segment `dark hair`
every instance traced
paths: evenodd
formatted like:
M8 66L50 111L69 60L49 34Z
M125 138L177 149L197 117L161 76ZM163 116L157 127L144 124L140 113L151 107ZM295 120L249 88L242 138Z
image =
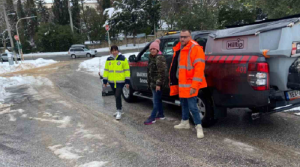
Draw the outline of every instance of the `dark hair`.
M115 45L111 46L110 52L111 50L111 52L115 50L115 51L119 51L118 46Z
M187 29L184 29L180 31L182 32L186 32L187 30L191 35L191 31Z

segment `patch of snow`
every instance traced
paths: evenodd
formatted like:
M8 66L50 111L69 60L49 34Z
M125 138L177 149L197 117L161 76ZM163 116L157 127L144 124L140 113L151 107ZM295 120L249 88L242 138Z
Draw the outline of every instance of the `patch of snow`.
M14 76L16 77L11 77L7 78L3 77L0 77L0 83L3 83L1 84L0 85L0 102L3 102L5 98L9 97L12 94L7 92L6 91L5 89L10 87L23 85L40 86L44 86L42 85L49 86L53 86L52 82L49 79L41 77L25 76Z
M62 145L56 145L52 146L47 147L52 151L53 151L55 155L56 155L60 158L63 159L72 160L76 160L82 157L83 156L80 156L76 154L71 152L73 148L74 147L62 147Z
M44 122L49 122L57 124L61 124L61 125L57 127L62 128L67 128L65 127L70 126L71 118L72 117L66 116L61 120L51 119L46 119L34 117L30 117L30 119L32 119Z
M103 75L106 61L109 56L109 55L107 56L97 57L89 60L83 61L85 62L80 63L79 67L77 71L89 71L87 72L94 74L92 75L98 76L98 73L100 70L100 74ZM122 54L127 58L127 60L130 55L138 55L139 52L135 52L134 53L130 53Z
M300 116L300 113L296 113L294 114Z
M248 144L233 140L226 138L225 137L224 142L230 144L228 145L234 146L242 150L251 152L254 151L255 148L252 146L248 145Z
M10 114L8 114L9 118L9 121L16 121L16 117L15 119L14 115Z
M26 118L27 116L27 114L22 114L22 116L20 117Z
M79 167L101 167L108 163L109 162L103 161L94 161L92 162L86 163L82 165L78 166Z
M40 67L45 66L52 64L57 63L57 61L51 60L47 60L41 58L34 60L26 60L22 63L11 65L10 66L8 62L4 62L3 64L0 64L0 72L1 74L13 72L26 70Z
M300 111L300 107L296 107L288 110L285 110L285 112L294 111Z
M33 57L39 57L41 56L46 57L61 56L67 56L68 54L68 52L43 52L45 53L41 52L39 53L35 53L25 54L22 56L26 57L30 57L28 58Z
M16 121L17 119L15 117L16 114L19 113L21 114L26 111L22 110L24 109L12 110L9 108L11 107L7 108L4 110L0 112L0 116L1 115L7 114L9 117L9 121Z
M62 104L69 108L72 108L72 105L65 101L55 101L55 103Z
M83 124L79 123L78 126L78 127L75 132L75 135L81 135L81 138L93 139L97 139L100 140L104 139L104 136L99 134L92 134L95 133L91 130L84 129L85 126Z

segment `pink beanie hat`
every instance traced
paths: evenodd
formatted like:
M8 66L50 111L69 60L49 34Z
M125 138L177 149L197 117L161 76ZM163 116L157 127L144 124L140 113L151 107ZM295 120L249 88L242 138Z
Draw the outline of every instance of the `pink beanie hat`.
M153 48L159 51L160 52L159 46L160 42L159 38L158 40L157 38L154 42L152 42L149 48L150 51L152 48Z

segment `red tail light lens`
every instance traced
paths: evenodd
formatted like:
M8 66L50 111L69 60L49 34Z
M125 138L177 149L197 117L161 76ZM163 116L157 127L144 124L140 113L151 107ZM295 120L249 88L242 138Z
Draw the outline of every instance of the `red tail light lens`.
M267 90L269 90L269 67L268 63L249 63L248 66L248 81L250 85L251 85L254 90L262 91Z

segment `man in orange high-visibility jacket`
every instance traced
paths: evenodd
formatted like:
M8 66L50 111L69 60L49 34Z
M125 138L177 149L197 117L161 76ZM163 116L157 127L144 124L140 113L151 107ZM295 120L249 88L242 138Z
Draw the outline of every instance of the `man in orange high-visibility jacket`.
M170 83L170 95L172 96L179 95L182 108L182 119L179 125L174 126L175 129L190 129L189 118L189 110L192 113L197 132L197 138L204 138L203 129L201 125L201 120L198 107L197 106L197 98L199 89L207 87L207 85L204 73L205 65L205 55L202 48L196 41L192 40L191 36L191 32L188 30L182 30L180 33L180 42L173 48L174 52L172 63L171 63L169 79Z

